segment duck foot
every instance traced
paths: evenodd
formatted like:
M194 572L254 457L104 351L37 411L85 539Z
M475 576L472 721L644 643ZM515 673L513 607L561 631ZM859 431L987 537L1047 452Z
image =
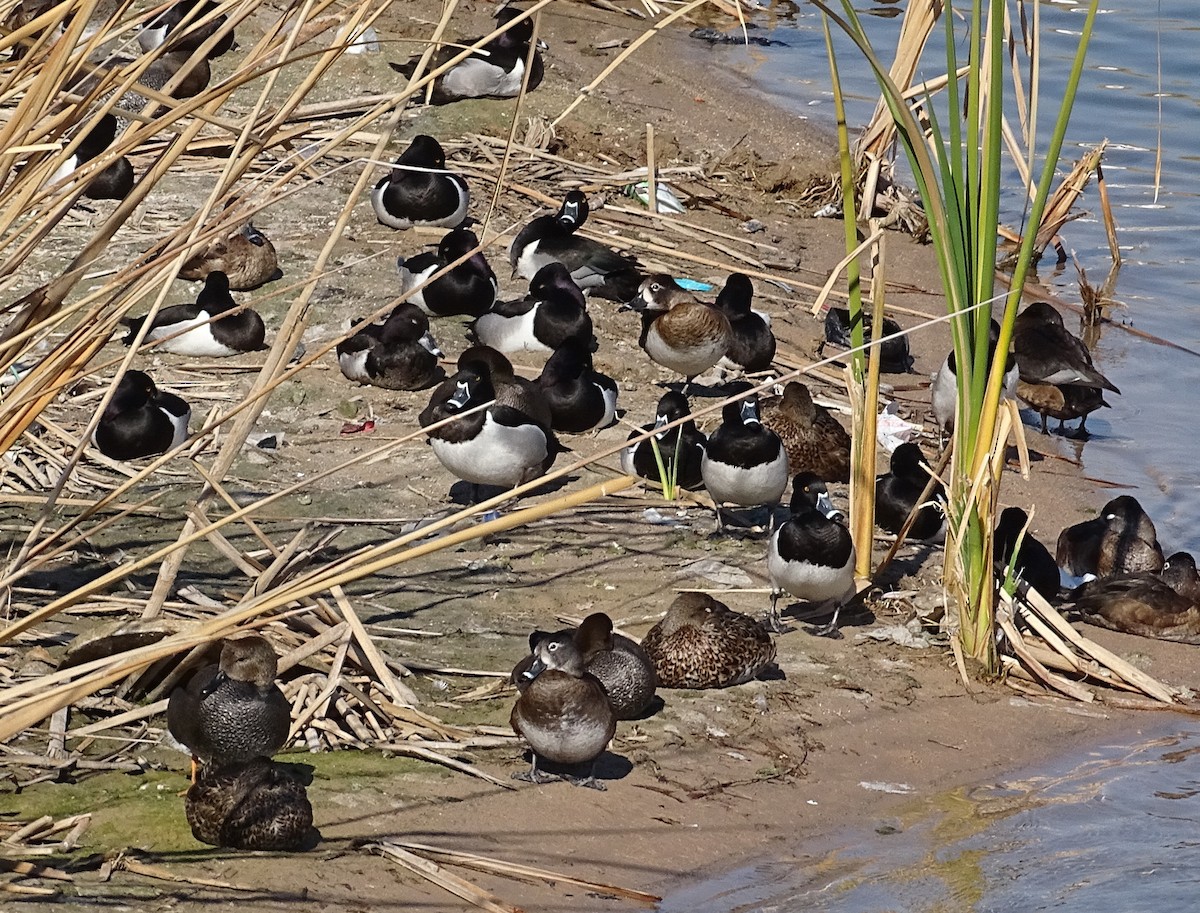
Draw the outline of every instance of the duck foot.
M512 779L540 785L558 781L564 779L561 776L540 771L539 772L536 767L524 772L514 772L511 776Z
M574 786L589 788L600 791L606 791L607 787L595 777L594 772L586 777L576 777L568 776L562 777Z

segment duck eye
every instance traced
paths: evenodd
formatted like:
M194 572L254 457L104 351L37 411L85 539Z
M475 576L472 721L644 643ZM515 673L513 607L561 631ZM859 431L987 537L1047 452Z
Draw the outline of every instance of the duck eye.
M555 652L558 648L559 644L553 642L548 644L547 648L549 652Z

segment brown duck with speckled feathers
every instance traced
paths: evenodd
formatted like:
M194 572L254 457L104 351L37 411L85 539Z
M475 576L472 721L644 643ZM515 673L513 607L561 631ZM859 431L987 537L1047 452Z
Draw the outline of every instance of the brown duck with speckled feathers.
M294 850L311 848L320 837L313 827L313 813L304 785L284 765L259 757L247 761L221 765L205 765L185 796L185 813L194 837L201 842L216 846L247 850Z
M785 447L790 473L812 472L824 481L848 482L850 477L850 462L851 440L845 429L825 408L814 403L806 385L793 380L785 386L782 397L764 402L762 408L763 423L778 435Z
M654 663L661 687L698 689L727 687L752 680L775 660L776 647L765 627L753 618L730 609L722 603L703 593L680 593L668 610L666 616L647 633L641 644Z

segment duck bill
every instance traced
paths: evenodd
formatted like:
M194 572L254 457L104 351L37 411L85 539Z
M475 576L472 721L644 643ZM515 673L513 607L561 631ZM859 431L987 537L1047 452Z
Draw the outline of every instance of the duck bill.
M447 405L453 407L454 411L458 411L464 407L470 399L471 395L471 389L469 384L465 383L459 383L455 392L448 400Z
M761 424L759 414L757 401L752 398L743 401L740 406L741 416L743 423L751 423Z
M530 682L547 669L546 663L539 657L535 655L532 662L528 668L522 673L522 677L526 682Z
M830 520L840 520L844 519L844 515L838 510L834 506L827 493L821 492L817 498L817 508L820 513Z
M656 439L660 439L664 436L665 432L663 429L670 421L669 417L665 415L657 415L655 420L654 431L654 436Z
M201 690L200 697L202 699L210 695L220 688L228 679L227 673L219 670L213 677Z

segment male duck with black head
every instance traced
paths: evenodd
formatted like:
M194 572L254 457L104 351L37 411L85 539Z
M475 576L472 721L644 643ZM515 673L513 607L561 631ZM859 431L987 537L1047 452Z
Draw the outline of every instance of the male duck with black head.
M193 356L224 357L264 349L265 327L261 315L248 307L235 314L231 314L238 306L230 293L229 280L225 273L217 271L208 274L205 283L194 304L169 306L160 310L145 335L144 342L162 341L155 347L160 351ZM128 330L124 343L131 346L147 317L123 318Z
M722 409L722 423L708 437L701 464L702 477L706 488L715 502L718 532L723 528L721 508L725 502L747 507L766 506L772 514L788 483L788 459L780 438L771 430L763 425L759 417L757 396L752 394L740 400L727 403ZM731 396L753 388L748 382L741 381L729 386Z
M533 20L530 16L516 23L438 77L434 82L430 102L436 106L473 98L513 98L520 94L533 35ZM477 44L480 38L466 38L454 46L441 49L428 64L427 72L440 68L460 54L462 49ZM536 89L543 79L544 67L539 50L546 47L540 40L529 65L528 92ZM522 14L522 10L507 5L496 13L497 27L504 27ZM390 67L408 77L413 75L419 58L415 57L404 63L389 63Z
M630 306L641 312L642 326L639 344L654 362L686 378L685 390L694 377L714 366L729 351L732 335L729 319L720 311L696 298L677 284L670 276L659 274L648 277L640 286L639 295Z
M532 661L521 675L525 683L510 716L510 723L515 733L528 742L532 750L531 767L527 773L514 773L513 778L541 784L559 778L538 769L538 759L569 766L590 765L589 775L583 778L566 778L574 785L604 790L605 786L595 778L595 763L616 733L616 716L608 695L600 680L588 670L588 661L596 653L614 650L611 620L602 615L602 622L581 630L578 638L546 637L533 644Z
M560 447L550 429L513 407L495 403L469 415L458 417L462 413L494 400L496 396L489 366L481 360L472 360L463 365L457 373L435 391L433 398L419 418L422 428L449 418L455 419L427 432L435 455L452 474L474 486L485 485L511 488L538 478L550 468Z
M771 329L771 319L766 313L752 308L753 286L750 278L741 273L733 273L728 278L714 305L729 321L731 329L731 339L728 351L718 364L724 369L731 372L746 373L764 371L770 368L778 345Z
M109 459L128 460L157 455L178 446L187 439L191 408L183 399L171 393L159 390L150 376L141 371L129 370L124 374L93 432L93 443Z
M585 298L562 263L551 263L541 268L530 283L528 297L508 302L496 301L491 311L480 316L471 325L471 330L478 342L506 353L525 353L548 356L570 339L590 348L595 346L592 320L587 311Z
M771 607L769 627L776 632L783 631L777 602L784 591L816 606L818 611L835 609L830 623L812 632L819 635L837 635L837 622L841 607L855 595L854 574L856 555L851 536L840 515L833 507L824 482L811 472L797 474L793 482L791 515L772 536L768 547L767 564L771 587Z
M680 392L670 391L661 397L657 407L655 422L630 433L629 440L653 431L653 437L627 446L621 453L621 467L623 472L663 484L665 480L660 478L659 461L668 479L674 478L676 484L687 490L703 488L702 462L707 438L691 419L667 430L666 425L690 415L691 409L687 399Z
M568 192L557 214L536 217L521 230L511 244L508 253L514 276L531 280L547 264L556 262L564 265L574 281L585 293L624 303L635 297L644 276L636 259L619 254L601 243L575 234L587 219L589 209L586 196L579 190Z
M185 685L175 689L169 700L167 711L168 728L172 736L191 751L194 758L206 764L238 762L275 755L284 745L290 725L290 707L275 681L277 673L277 656L269 641L259 635L246 635L224 641L218 665L207 666L197 671Z
M69 176L103 153L114 142L119 124L117 117L111 113L106 114L81 138L75 150L59 167L47 183L51 185ZM132 189L135 181L134 171L127 157L121 156L88 180L82 194L89 199L124 199Z
M372 207L381 223L395 229L406 230L415 226L458 228L465 220L470 199L466 182L460 175L446 172L445 152L435 138L425 135L417 135L389 173L379 180L371 194Z
M344 376L353 381L386 389L409 391L425 389L441 381L446 374L438 363L440 352L429 333L429 322L425 314L413 304L405 302L397 306L382 325L358 325L358 332L336 347L339 366Z
M606 613L591 613L577 628L554 632L534 631L529 637L530 653L515 666L510 679L522 692L530 681L526 674L533 664L540 645L550 639L573 642L577 649L586 653L585 668L601 682L611 702L614 713L619 720L637 719L646 711L655 695L656 678L652 661L638 643L627 637L612 631L612 621ZM604 639L606 632L612 632L613 644L611 649L592 650L588 646Z
M876 478L875 507L877 525L888 532L898 535L909 516L920 505L908 534L909 540L941 541L945 533L945 490L941 482L935 482L927 501L920 500L931 475L929 464L917 444L908 442L897 447L890 457L890 472Z
M618 387L613 379L594 369L591 353L585 345L574 339L568 339L551 355L536 383L550 408L552 431L576 434L608 427L616 418Z
M482 252L477 250L479 242L475 233L467 229L455 229L442 237L436 251L426 251L407 258L401 256L397 261L402 293L409 294L407 301L415 305L431 317L463 315L477 317L488 312L495 302L498 288L497 278ZM433 276L471 251L475 251L467 259L430 281Z

